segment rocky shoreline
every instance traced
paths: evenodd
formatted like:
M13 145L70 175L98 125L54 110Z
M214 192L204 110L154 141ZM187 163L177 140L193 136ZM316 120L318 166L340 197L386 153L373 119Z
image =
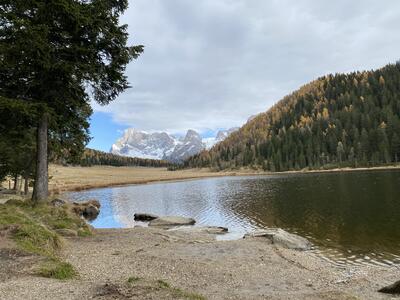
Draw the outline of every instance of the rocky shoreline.
M389 297L377 292L381 287L395 281L399 274L398 270L379 267L338 267L311 255L306 251L297 251L272 244L264 238L251 238L232 241L216 241L213 234L201 232L162 229L154 227L123 229L96 230L95 236L82 238L76 237L66 237L67 243L62 256L77 269L80 277L67 281L61 281L28 275L17 276L0 283L0 299L7 299L388 299Z

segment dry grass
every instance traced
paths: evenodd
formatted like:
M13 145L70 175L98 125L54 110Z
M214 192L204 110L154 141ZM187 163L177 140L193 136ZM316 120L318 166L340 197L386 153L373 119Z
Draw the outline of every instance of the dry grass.
M211 177L250 175L268 175L279 174L302 173L320 173L343 172L378 170L399 169L400 164L388 166L367 168L342 168L323 170L307 170L279 172L275 173L267 172L258 169L244 168L217 172L209 169L190 169L173 171L169 171L165 168L133 167L118 167L104 166L82 167L66 167L59 165L49 165L49 171L50 178L49 183L49 189L52 194L58 194L67 191L75 191L88 189L131 184L141 184L160 181L170 181ZM2 182L2 186L8 188L9 182ZM8 200L13 195L5 195ZM0 204L2 196L0 193Z
M65 167L58 165L50 165L49 170L50 177L49 188L54 194L60 193L66 191L81 190L93 188L131 184L140 184L159 181L169 181L209 177L213 177L231 175L236 175L236 172L213 172L205 169L169 171L165 168L126 167L95 166L91 167Z
M396 169L400 168L400 165L368 168L346 168L326 170L313 170L291 171L276 173L266 172L261 170L247 169L243 168L232 171L223 171L217 172L207 169L190 169L174 171L169 171L165 168L129 167L96 166L90 167L65 167L58 165L50 165L49 169L50 179L49 188L52 193L57 194L66 191L73 191L112 186L131 184L141 184L160 181L169 181L200 178L211 177L247 175L266 175L292 173L318 173L362 171Z

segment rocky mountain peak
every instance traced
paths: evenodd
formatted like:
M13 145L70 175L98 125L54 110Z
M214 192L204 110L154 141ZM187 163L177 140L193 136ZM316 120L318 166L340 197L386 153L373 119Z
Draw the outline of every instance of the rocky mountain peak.
M232 132L237 129L233 128L228 130L219 131L216 137L202 138L200 134L194 130L190 129L186 132L185 136L179 138L171 135L165 132L159 132L149 133L132 128L130 128L125 130L123 136L112 145L110 152L115 154L140 158L159 159L163 159L175 162L181 162L187 158L200 152L205 149L210 148L217 143L223 140Z

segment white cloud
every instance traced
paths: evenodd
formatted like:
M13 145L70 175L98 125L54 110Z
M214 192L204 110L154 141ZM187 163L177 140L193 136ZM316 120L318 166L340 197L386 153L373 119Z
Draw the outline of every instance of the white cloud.
M327 73L346 72L354 70L377 68L399 59L400 39L400 0L374 1L359 0L321 1L313 0L285 1L207 0L198 1L180 0L135 0L130 3L130 7L122 21L129 24L132 43L146 45L144 54L128 66L127 72L133 87L124 93L111 105L103 107L95 106L95 110L111 112L115 121L144 130L165 130L176 133L191 128L200 130L231 127L241 125L251 115L264 111L285 95L307 82Z

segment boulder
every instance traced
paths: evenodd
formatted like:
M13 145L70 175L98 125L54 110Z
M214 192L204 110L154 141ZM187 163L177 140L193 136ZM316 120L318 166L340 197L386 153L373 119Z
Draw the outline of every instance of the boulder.
M160 217L151 221L150 220L149 226L165 226L163 227L175 226L194 225L196 221L194 219L190 218L183 217L177 216L167 216L163 217Z
M94 205L92 204L88 204L83 210L82 216L86 219L90 221L96 219L100 212L98 208Z
M73 202L73 206L72 208L73 212L81 216L90 221L96 219L100 212L100 205L99 201L95 200L89 200L91 201L81 202Z
M400 280L392 284L382 288L377 291L379 292L389 294L400 294Z
M71 229L67 229L66 228L62 229L58 229L54 230L57 231L55 232L63 236L68 237L76 237L78 235L77 231Z
M299 250L303 251L311 249L312 244L306 239L297 235L289 233L279 228L273 228L269 229L259 230L246 234L243 238L264 238L268 239L271 243L285 248Z
M134 220L137 221L151 221L155 219L159 218L157 215L145 213L135 213L134 216Z

